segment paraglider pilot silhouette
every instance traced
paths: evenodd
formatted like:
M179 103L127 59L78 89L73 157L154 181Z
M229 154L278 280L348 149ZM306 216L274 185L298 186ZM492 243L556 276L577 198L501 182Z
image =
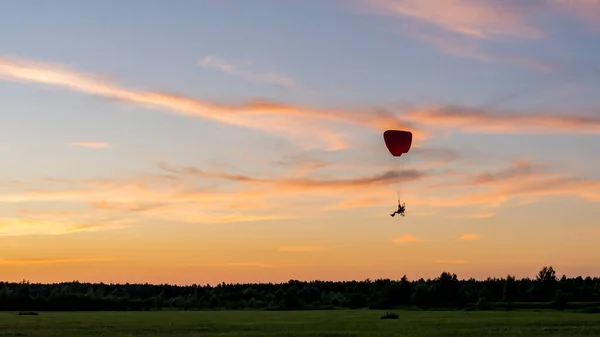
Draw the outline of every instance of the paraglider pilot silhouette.
M389 215L393 217L396 215L394 214L400 214L401 216L405 216L404 211L405 213L405 205L403 202L401 205L399 200L398 202L398 210L397 210Z
M412 133L408 131L398 130L386 130L383 134L384 141L387 148L392 156L396 158L402 156L402 154L406 154L410 150L412 143ZM394 212L389 215L393 218L396 214L400 214L401 216L405 216L405 203L400 203L400 193L398 189L398 209Z

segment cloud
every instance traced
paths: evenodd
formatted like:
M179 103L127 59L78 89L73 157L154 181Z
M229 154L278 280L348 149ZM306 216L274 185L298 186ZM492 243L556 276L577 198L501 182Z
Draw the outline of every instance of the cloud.
M510 40L540 40L548 37L544 32L548 30L541 25L547 19L555 22L557 16L572 14L589 22L595 29L600 28L598 21L600 17L600 6L595 0L537 0L531 1L509 0L483 0L479 1L465 0L362 0L362 12L397 17L402 25L393 29L400 34L422 41L433 46L443 53L487 63L508 63L532 69L545 74L555 73L567 70L558 64L544 60L530 57L523 54L506 53L499 50L505 46L497 43L493 50L485 48L495 43Z
M61 235L79 232L90 231L98 231L122 229L127 227L127 220L107 219L101 219L100 216L97 220L88 222L81 218L86 216L81 214L72 214L74 215L60 217L55 215L53 216L44 215L38 216L6 217L0 218L0 236L42 235Z
M7 215L0 224L0 235L52 235L95 230L113 230L150 222L217 223L310 218L321 212L362 207L392 206L391 202L395 197L394 187L399 182L418 184L418 188L406 188L401 197L408 202L408 214L429 211L421 207L460 208L477 206L464 214L448 217L461 218L474 218L494 215L489 208L512 202L532 202L555 196L574 196L590 202L600 201L600 182L575 175L567 175L554 171L552 166L520 158L491 171L454 171L448 173L444 170L382 171L376 174L356 174L351 170L298 174L296 167L302 167L307 163L298 156L296 160L285 160L287 171L261 175L160 164L157 172L117 178L71 179L50 178L28 183L10 183L11 191L0 194L0 203L9 203L28 210L15 215ZM425 149L424 156L437 157L452 156L453 152L433 148ZM395 238L396 243L415 242L422 239L408 235ZM47 207L56 207L58 201L62 203L63 211L47 211Z
M0 235L58 235L88 231L121 229L140 224L164 221L190 223L224 223L269 220L311 218L320 212L334 209L359 207L361 200L366 208L390 203L393 194L389 185L392 181L378 181L372 177L350 176L338 179L313 174L290 179L285 175L271 175L267 178L224 172L184 168L158 174L147 174L129 178L61 179L46 179L41 182L12 185L18 190L0 195L0 203L10 203L27 207L17 214L0 219ZM408 213L421 211L421 206L450 208L484 207L480 212L476 208L469 213L453 217L483 217L492 214L486 207L495 207L511 202L532 202L555 196L574 196L592 202L600 202L600 182L554 172L546 165L521 159L494 171L462 172L446 184L433 183L428 179L422 181L423 185L403 195L409 206ZM412 235L405 235L392 239L397 245L424 241ZM280 247L280 251L311 251L321 247ZM65 210L43 211L61 201ZM385 177L384 173L373 177ZM307 207L313 211L306 212Z
M171 173L190 175L198 177L220 179L248 184L265 185L270 185L276 188L280 191L283 189L292 189L294 193L304 190L328 189L336 189L338 190L345 189L368 188L372 186L383 185L387 185L404 181L418 180L428 176L428 173L415 170L393 171L388 171L375 175L364 177L343 178L339 179L325 178L320 179L307 177L293 178L266 178L256 177L240 174L233 174L225 172L213 172L202 170L192 167L178 169L170 166L164 163L159 163L160 168Z
M569 12L573 13L582 18L588 22L592 28L596 29L600 28L599 19L600 21L600 3L596 0L549 0L550 4L554 5L557 11Z
M423 240L421 239L409 234L404 235L395 237L392 241L397 244L412 243L416 242L420 242Z
M269 84L281 87L292 88L296 87L297 85L294 80L285 75L270 71L258 72L249 71L251 70L242 69L242 66L251 64L248 62L234 62L225 60L212 55L208 55L201 60L200 64L205 67L214 68L226 73L244 78L249 81Z
M218 223L246 222L262 221L269 220L280 220L296 218L293 215L265 213L263 214L249 214L237 214L220 216L216 218L211 222ZM248 211L247 209L243 211Z
M221 263L201 264L184 264L184 266L191 267L197 267L208 268L206 267L229 268L233 267L236 268L252 268L269 269L291 267L302 266L298 264L281 264L271 263L259 261L244 261L242 262L225 262Z
M495 57L485 52L476 44L474 42L444 37L428 33L423 33L419 32L414 34L414 36L422 41L432 45L441 51L448 54L489 63L496 61Z
M4 232L19 234L33 233L42 234L69 233L74 231L112 229L125 225L116 221L129 221L133 224L151 221L197 222L214 223L239 222L310 217L312 213L302 212L303 207L310 207L316 212L325 211L339 199L341 191L376 190L398 181L420 179L427 175L418 171L387 171L377 175L336 178L324 175L290 175L284 172L280 176L271 174L267 177L257 177L220 171L208 171L195 168L174 168L164 165L159 167L168 173L147 174L126 178L101 178L77 180L55 178L13 186L17 190L0 195L0 202L39 207L60 202L69 207L77 207L77 212L48 213L36 208L12 220L10 226L4 228ZM303 201L297 200L302 193L312 197ZM26 226L31 222L36 222L38 226Z
M90 205L98 209L111 210L125 211L130 212L141 212L162 207L168 204L165 203L157 202L143 202L139 203L123 202L114 202L104 200L100 201L91 201Z
M433 46L444 53L451 55L474 60L486 63L510 63L532 69L542 73L550 74L561 69L558 65L545 61L524 56L510 54L506 54L496 51L492 52L485 49L480 43L480 41L475 41L461 37L454 37L435 35L430 33L416 32L411 36ZM403 34L407 34L405 31Z
M472 241L476 240L480 238L480 235L473 233L466 233L462 235L461 235L459 239L461 241Z
M436 128L455 128L464 132L501 133L507 134L524 133L547 133L561 134L568 133L600 133L600 119L599 115L583 114L571 114L551 112L521 113L506 111L497 111L461 106L432 106L411 109L405 112L406 117L416 123L424 124Z
M265 164L271 167L276 166L286 169L290 169L293 171L287 171L290 176L302 177L307 175L316 170L334 165L331 162L324 159L311 156L304 152L300 154L285 155L279 159L266 162Z
M89 142L74 142L70 143L70 145L78 147L101 148L108 148L109 146L109 144L105 142L97 142L91 141Z
M480 172L468 178L465 183L458 185L464 187L469 186L473 187L491 184L498 182L505 183L508 181L515 179L531 177L547 171L550 166L525 160L514 160L511 166L494 172Z
M276 251L283 252L313 252L325 250L324 249L323 247L309 246L285 246L283 247L279 247Z
M454 181L444 181L440 183L430 185L430 187L437 188L465 188L472 187L491 186L496 183L507 183L513 180L532 177L538 177L543 173L550 173L550 166L546 164L534 162L524 159L516 159L510 162L508 166L499 169L493 172L487 171L480 171L454 174Z
M411 129L416 136L425 136L424 132L402 121L391 112L383 109L376 109L364 111L351 111L327 109L316 109L287 105L265 99L252 99L242 104L228 105L181 95L160 92L129 89L107 81L96 75L83 74L63 67L6 57L0 57L0 79L23 82L29 82L55 86L143 107L168 110L182 116L205 119L234 126L250 128L288 139L308 148L324 147L335 150L349 147L348 141L354 134L351 127L365 127L377 132L393 128ZM344 134L345 127L349 128Z
M455 34L484 39L500 37L514 37L532 39L544 37L543 31L529 24L526 13L531 11L536 6L523 4L522 2L489 0L474 1L462 0L369 0L368 4L377 12L381 14L398 16Z
M510 201L514 201L522 203L527 203L557 196L567 196L576 197L588 202L600 202L600 180L593 180L574 174L567 174L551 171L549 165L533 164L520 160L514 162L509 166L492 173L485 172L466 174L463 179L454 182L431 185L420 189L444 190L446 195L442 197L436 196L424 197L420 195L410 196L411 204L424 205L436 207L460 207L478 205L489 207L497 207ZM486 210L483 214L490 213Z
M104 262L111 262L117 260L113 258L91 257L84 257L82 258L41 258L7 259L0 259L0 265L16 265L39 264L53 264L76 263Z

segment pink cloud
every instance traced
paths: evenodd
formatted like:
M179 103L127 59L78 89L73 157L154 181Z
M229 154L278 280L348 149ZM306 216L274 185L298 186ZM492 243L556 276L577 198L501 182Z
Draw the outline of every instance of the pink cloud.
M439 28L446 31L461 35L478 38L512 37L525 38L539 38L543 36L543 31L531 25L525 13L531 10L530 6L524 5L511 1L481 0L477 1L461 0L371 0L367 2L373 9L382 14L395 15L410 19Z
M110 146L109 144L105 142L89 141L87 142L74 142L70 143L70 145L78 147L98 148L107 148Z

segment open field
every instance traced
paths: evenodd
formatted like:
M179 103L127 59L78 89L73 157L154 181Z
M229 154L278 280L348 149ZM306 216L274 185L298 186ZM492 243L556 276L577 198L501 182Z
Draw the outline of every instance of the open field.
M600 315L569 312L545 311L489 311L485 312L451 311L397 311L401 318L394 320L380 320L383 311L373 310L336 310L332 311L298 311L280 312L258 311L186 311L140 312L42 312L37 316L20 316L13 312L0 312L0 336L74 336L265 336L479 336L567 336L571 337L586 336L600 336Z

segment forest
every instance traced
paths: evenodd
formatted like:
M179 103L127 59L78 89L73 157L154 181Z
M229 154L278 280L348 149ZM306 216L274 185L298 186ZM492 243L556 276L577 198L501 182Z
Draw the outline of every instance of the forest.
M349 309L369 308L374 309L388 309L402 307L412 307L418 309L478 309L482 310L494 308L553 308L559 310L574 308L600 309L600 277L557 277L556 272L552 266L543 266L535 277L518 279L510 275L504 278L488 278L484 280L468 279L459 279L456 274L445 272L433 279L408 280L405 276L398 280L384 279L357 281L305 281L291 280L285 283L197 285L182 286L165 284L118 284L67 282L55 284L43 284L24 281L16 283L0 282L0 311L72 311L175 310L324 310L344 308Z

